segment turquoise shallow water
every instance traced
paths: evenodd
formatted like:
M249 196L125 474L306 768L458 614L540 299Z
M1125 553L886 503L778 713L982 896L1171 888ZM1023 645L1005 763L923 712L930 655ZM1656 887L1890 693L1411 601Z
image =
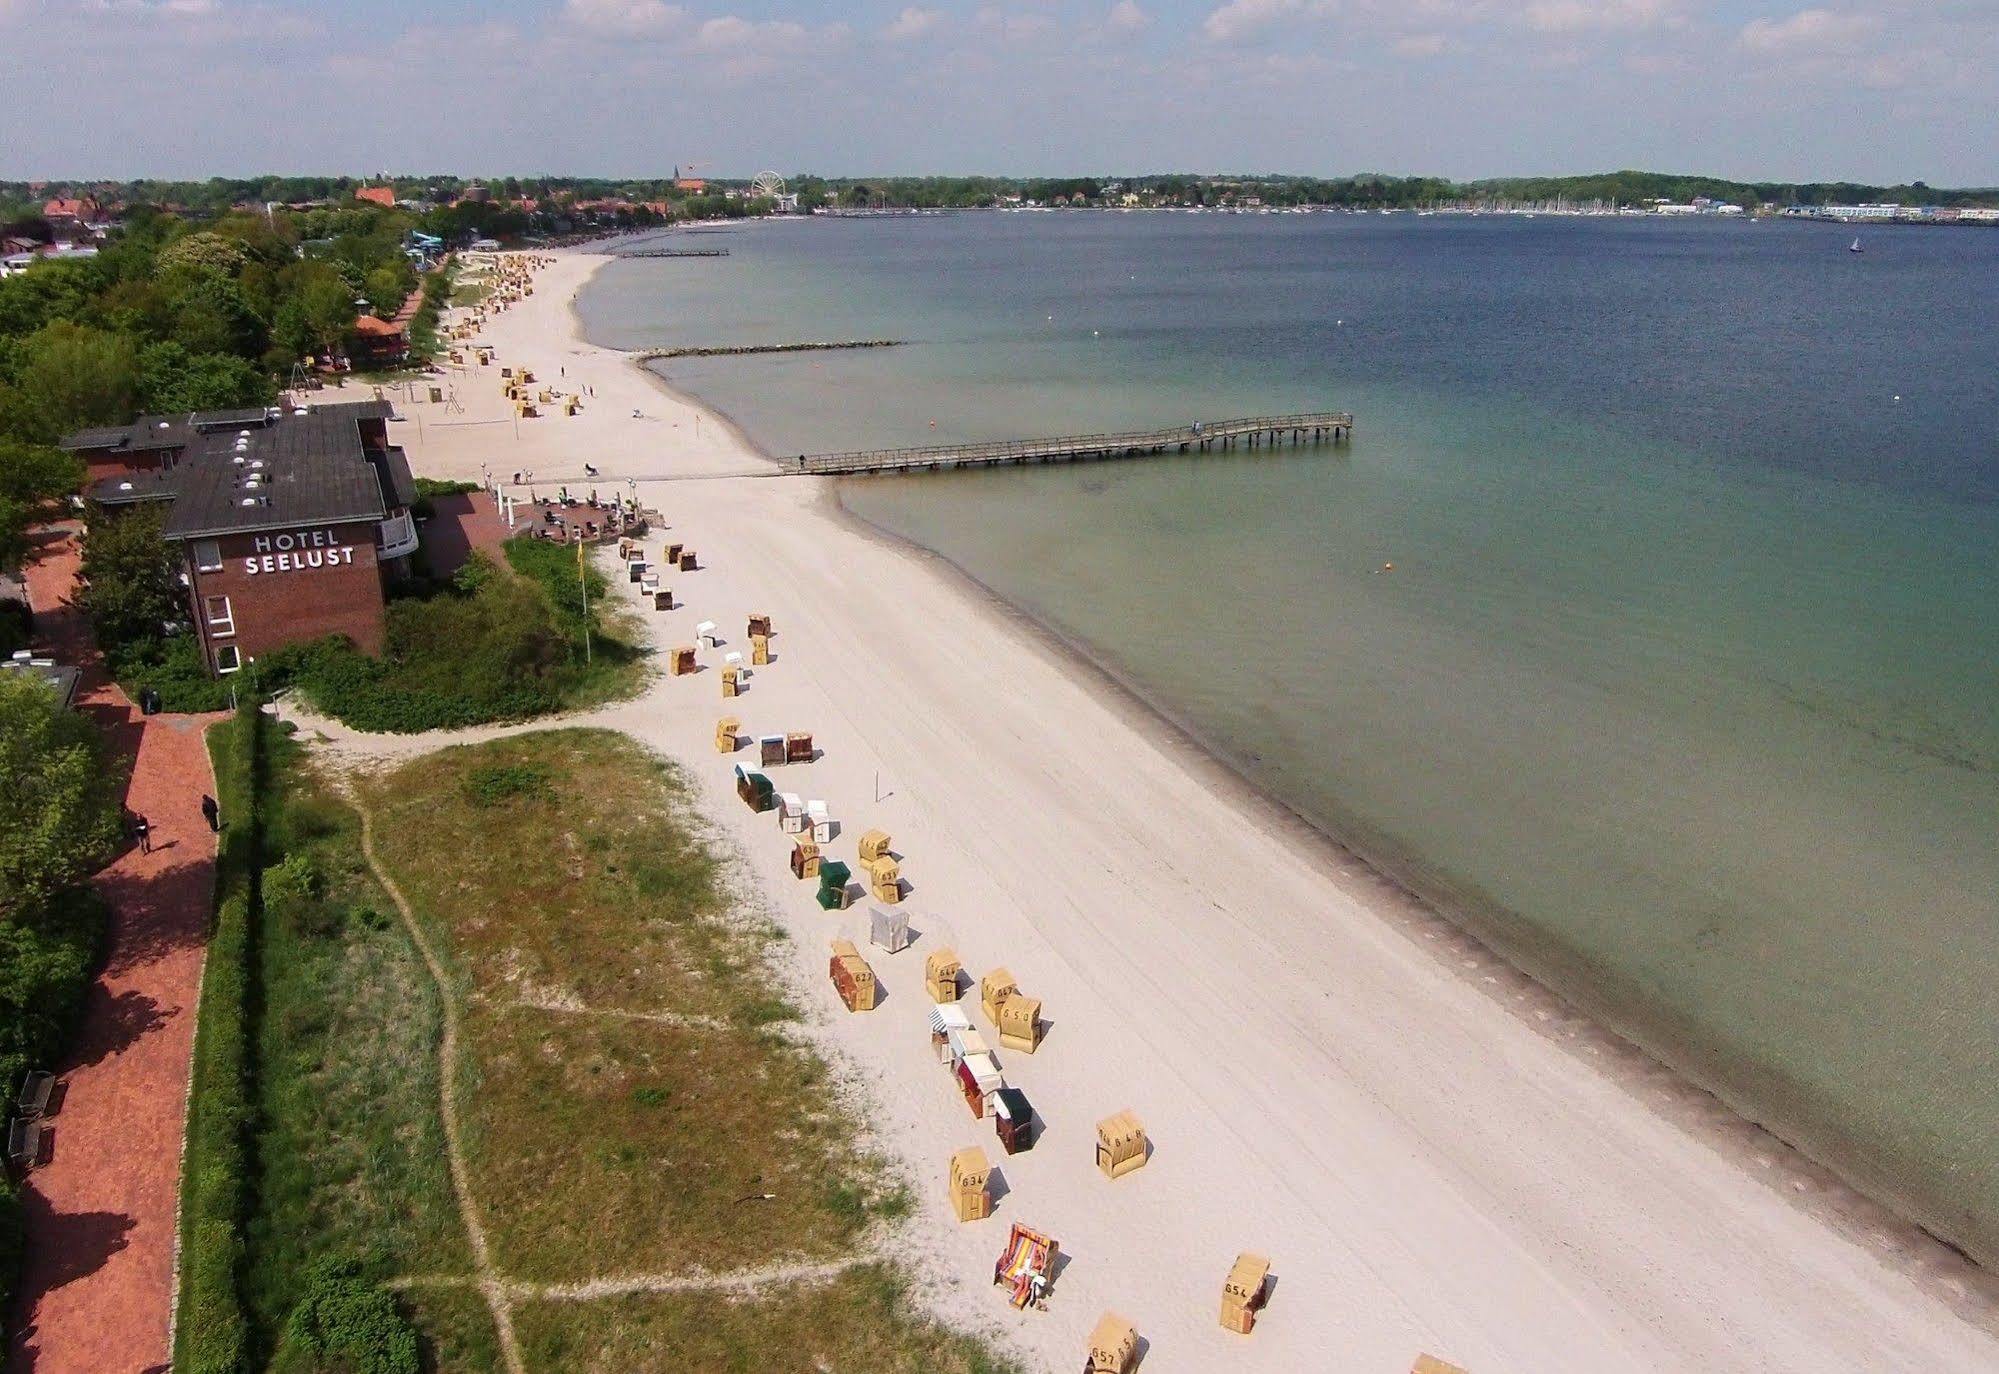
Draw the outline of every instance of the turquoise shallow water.
M851 509L936 550L1097 655L1259 783L1458 916L1516 960L1735 1104L1990 1262L1999 1251L1999 386L1999 233L1883 233L1855 263L1838 237L1804 227L1368 219L985 215L941 220L760 227L733 236L730 259L614 264L581 305L594 338L623 345L891 335L914 341L896 351L677 364L667 375L730 413L770 452L1075 430L1337 404L1360 416L1352 448L871 480L847 486Z

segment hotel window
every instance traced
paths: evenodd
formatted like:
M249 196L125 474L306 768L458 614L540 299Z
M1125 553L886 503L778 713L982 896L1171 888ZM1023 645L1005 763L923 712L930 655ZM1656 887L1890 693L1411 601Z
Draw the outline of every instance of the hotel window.
M205 572L219 571L223 565L218 540L196 540L194 544L195 561L198 571Z
M226 636L234 634L233 613L228 596L209 596L204 599L204 613L207 625L212 636Z
M216 648L215 657L217 672L225 674L235 672L241 667L240 653L235 645L223 645Z

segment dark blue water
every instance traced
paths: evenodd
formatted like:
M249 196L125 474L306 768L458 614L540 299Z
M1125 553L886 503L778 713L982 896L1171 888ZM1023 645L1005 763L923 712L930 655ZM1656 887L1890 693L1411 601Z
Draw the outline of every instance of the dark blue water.
M729 259L615 264L582 303L593 337L629 345L898 336L904 349L673 364L668 375L731 413L772 453L1108 429L1288 410L1353 409L1360 425L1352 447L852 482L843 499L865 517L937 550L1092 653L1264 787L1429 897L1538 976L1780 1133L1987 1260L1999 1257L1999 231L1875 230L1850 254L1851 230L1796 224L1078 213L764 226L734 234Z

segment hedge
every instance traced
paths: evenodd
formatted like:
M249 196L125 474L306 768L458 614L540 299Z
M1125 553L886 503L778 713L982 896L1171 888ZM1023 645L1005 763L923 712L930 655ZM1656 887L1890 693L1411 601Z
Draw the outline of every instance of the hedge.
M226 823L218 855L216 920L208 944L198 1014L181 1191L181 1248L174 1367L178 1374L242 1374L248 1360L249 1328L237 1280L243 1257L243 1224L249 1210L248 1141L253 1115L250 1078L250 1024L256 925L267 795L270 721L249 701L231 723L210 733L218 797Z

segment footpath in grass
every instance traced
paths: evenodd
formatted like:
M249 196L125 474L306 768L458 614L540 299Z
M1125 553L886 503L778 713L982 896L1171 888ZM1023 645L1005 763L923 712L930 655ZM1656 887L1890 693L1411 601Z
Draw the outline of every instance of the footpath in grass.
M560 731L442 752L369 785L379 854L449 960L465 999L467 1150L496 1262L510 1277L566 1283L625 1273L672 1274L851 1256L874 1211L905 1205L855 1148L851 1120L835 1109L824 1063L776 1027L785 1007L773 1001L761 960L772 928L730 909L676 773L625 737L602 731Z
M1004 1369L977 1343L915 1315L900 1271L878 1257L908 1195L862 1151L824 1063L790 1034L791 1009L772 992L764 961L774 931L730 900L679 775L631 739L603 731L559 730L444 751L339 787L271 719L246 712L217 741L225 804L240 808L222 918L229 936L205 994L190 1181L182 1369L307 1371L754 1370L767 1374L845 1369L976 1374ZM491 1266L479 1268L454 1189L438 1079L446 995L458 1021L457 1128ZM363 854L353 798L368 810L375 857L443 966L443 995ZM495 1315L509 1318L521 1355L510 1365ZM821 1271L809 1280L761 1273L796 1266Z

